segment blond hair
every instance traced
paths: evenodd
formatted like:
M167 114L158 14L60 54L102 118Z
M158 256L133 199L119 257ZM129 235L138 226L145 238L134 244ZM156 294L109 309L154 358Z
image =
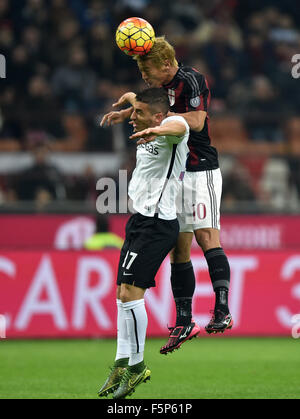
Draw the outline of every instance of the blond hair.
M178 62L177 62L174 49L172 45L166 40L164 36L156 38L153 46L150 51L146 54L142 56L140 55L134 56L134 58L137 62L138 66L141 71L143 70L143 64L150 60L154 67L161 68L164 64L167 59L172 66L178 66Z

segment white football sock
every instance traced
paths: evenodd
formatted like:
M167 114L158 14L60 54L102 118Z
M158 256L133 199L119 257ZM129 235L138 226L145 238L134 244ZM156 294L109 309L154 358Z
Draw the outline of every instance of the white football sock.
M130 356L130 344L128 336L127 327L125 316L125 313L121 300L117 299L117 351L115 360L116 360L124 358L129 358Z
M144 349L146 337L146 332L148 323L148 319L144 299L132 301L131 302L123 303L123 308L125 312L125 315L130 346L130 357L128 365L130 366L135 365L143 361L144 357Z

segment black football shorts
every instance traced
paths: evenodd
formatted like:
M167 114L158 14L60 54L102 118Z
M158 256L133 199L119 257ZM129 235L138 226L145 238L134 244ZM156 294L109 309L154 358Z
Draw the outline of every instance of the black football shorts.
M117 285L124 283L136 286L144 289L152 287L155 287L155 277L160 266L167 255L175 246L178 238L179 230L179 224L177 219L169 221L153 217L146 217L138 213L130 218L126 226L126 237L121 252L118 272Z

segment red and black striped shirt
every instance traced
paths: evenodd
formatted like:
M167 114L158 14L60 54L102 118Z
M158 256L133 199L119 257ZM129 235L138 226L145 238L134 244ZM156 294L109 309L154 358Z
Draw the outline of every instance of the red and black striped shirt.
M170 103L171 111L177 113L183 113L200 110L208 112L210 100L210 91L205 77L192 67L185 66L181 66L172 81L168 84L163 86L168 92ZM213 170L219 168L218 155L217 150L211 146L211 142L209 134L209 116L207 115L202 131L198 132L191 130L188 145L190 151L187 160L186 167L187 171L198 171Z

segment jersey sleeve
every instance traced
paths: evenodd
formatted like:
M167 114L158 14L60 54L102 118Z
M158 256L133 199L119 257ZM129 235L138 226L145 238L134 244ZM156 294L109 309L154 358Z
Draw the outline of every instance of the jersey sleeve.
M174 144L179 144L185 137L185 136L189 134L190 129L188 124L185 119L181 116L174 115L174 116L167 117L167 118L162 121L161 125L163 125L168 122L176 120L174 121L177 121L182 122L186 127L186 132L181 136L165 136L167 141Z
M210 101L210 90L207 81L203 75L195 73L190 72L185 74L185 92L186 110L187 112L194 111L201 111L208 112L209 105Z

